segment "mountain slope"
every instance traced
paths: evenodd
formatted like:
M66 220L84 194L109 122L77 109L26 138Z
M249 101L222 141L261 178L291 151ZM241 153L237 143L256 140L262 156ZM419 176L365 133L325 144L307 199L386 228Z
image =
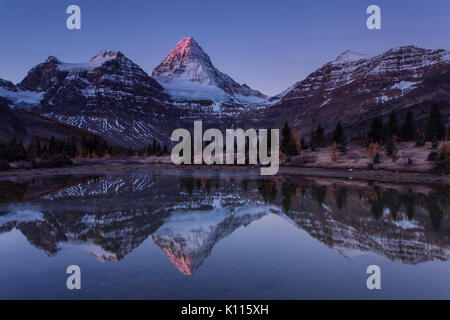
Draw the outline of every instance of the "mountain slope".
M279 124L288 121L297 128L297 132L308 137L312 129L321 123L329 133L339 121L345 122L349 134L367 130L369 121L377 115L387 116L392 109L398 110L402 118L408 108L412 109L417 120L422 120L428 111L428 106L433 102L438 102L445 107L441 110L446 116L450 115L448 104L450 100L450 53L444 50L430 50L409 46L392 49L378 55L363 55L348 51L323 66L280 94L268 100L268 102L244 114L243 119L255 118L255 112L259 113L256 122Z
M86 63L65 63L52 56L43 63L33 68L18 86L22 90L39 93L43 96L39 108L35 107L35 111L46 116L100 135L110 143L126 147L139 146L151 142L154 138L160 141L166 141L169 133L157 126L163 119L167 119L166 104L169 98L160 85L137 65L120 52L116 51L101 51Z
M152 74L175 99L200 100L210 100L218 102L244 104L261 102L267 97L260 92L253 90L244 84L240 85L229 76L221 72L214 67L209 57L192 37L185 37L173 48L165 59L153 70Z
M0 97L0 141L8 141L14 138L21 140L27 143L31 141L33 137L38 137L45 140L50 140L51 137L67 138L72 137L79 139L84 136L94 137L95 135L89 132L42 116L30 111L19 109L10 109L9 105L12 102Z

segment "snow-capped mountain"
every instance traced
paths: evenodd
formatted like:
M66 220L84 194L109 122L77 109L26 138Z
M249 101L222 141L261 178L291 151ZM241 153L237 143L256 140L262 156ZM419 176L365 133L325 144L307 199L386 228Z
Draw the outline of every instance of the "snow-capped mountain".
M51 56L43 63L33 68L18 86L22 90L29 92L34 92L42 96L39 107L35 107L36 111L46 116L74 126L85 129L100 135L110 143L126 146L140 145L150 142L155 138L161 141L167 141L166 131L155 128L162 119L169 118L166 111L167 107L165 103L169 97L164 93L164 89L138 66L119 51L101 51L86 63L65 63L55 57Z
M422 104L428 101L440 102L444 105L450 101L450 52L443 50L432 50L420 48L413 46L406 46L391 49L381 54L368 55L347 51L337 57L278 95L269 99L257 108L263 111L258 117L277 123L288 121L297 127L299 133L309 136L311 129L321 123L329 133L338 121L344 122L357 133L366 129L369 121L376 115L388 115L391 110L395 109L403 115L409 107L413 110L417 121L428 112L428 106ZM449 114L449 108L442 108L445 115ZM248 116L253 117L250 111Z
M194 120L202 120L205 127L223 128L240 127L281 127L286 120L297 129L297 133L309 137L311 130L320 123L329 134L338 121L342 121L348 135L364 133L375 116L387 117L391 110L397 110L399 119L403 119L407 110L412 110L419 129L424 126L427 113L432 103L439 103L443 117L450 117L450 52L443 50L430 50L410 46L395 48L380 54L369 55L346 51L337 57L275 97L269 98L245 85L241 85L214 67L209 57L190 36L180 41L161 64L153 70L154 79L119 51L101 51L86 63L66 63L52 56L32 69L20 84L16 85L6 80L0 80L0 96L13 108L30 110L46 117L98 134L111 144L127 147L144 146L155 138L163 143L170 143L169 136L173 130L180 127L191 128Z
M173 48L165 59L153 70L152 74L168 92L172 97L178 100L210 100L221 103L244 104L252 104L261 102L267 97L260 92L252 89L245 84L240 85L229 76L216 69L212 63L210 58L192 37L185 37Z
M430 50L419 48L412 46L393 48L388 51L378 55L359 54L348 50L341 54L334 60L326 64L321 68L279 95L270 99L273 103L277 99L286 100L299 98L304 100L319 91L325 93L322 98L322 106L326 105L327 97L331 96L332 92L335 90L351 84L364 78L369 78L372 85L374 80L381 82L381 80L392 82L392 86L387 86L380 92L380 96L370 97L375 102L383 102L400 97L418 85L423 74L439 68L450 63L450 52L443 50ZM390 77L382 79L383 77L389 75Z

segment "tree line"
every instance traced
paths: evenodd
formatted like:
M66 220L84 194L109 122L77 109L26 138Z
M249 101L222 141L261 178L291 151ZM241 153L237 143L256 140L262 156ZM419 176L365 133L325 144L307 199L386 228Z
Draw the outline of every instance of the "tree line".
M9 142L0 142L0 160L9 162L25 160L26 161L30 161L40 159L46 160L51 158L60 157L71 159L78 156L86 158L102 158L113 153L113 149L104 141L97 137L82 137L79 143L75 137L67 138L57 138L53 137L48 141L42 140L38 137L34 137L27 147L23 141L13 137Z
M159 142L157 142L154 138L152 142L152 143L148 145L145 147L137 149L129 148L128 151L128 155L133 156L162 156L168 154L169 154L168 147L165 143L163 147Z
M388 156L394 158L396 157L398 143L406 141L415 141L415 145L419 147L424 145L428 141L432 141L432 148L437 150L430 153L429 160L432 160L448 162L450 157L450 147L446 143L440 146L438 141L446 140L448 133L444 119L440 112L438 104L433 104L429 113L424 130L420 130L415 124L415 120L412 112L408 110L402 123L399 121L395 110L392 110L386 123L381 116L375 117L370 123L366 136L360 133L356 136L349 137L352 140L360 140L364 141L368 152L375 163L379 162L379 158L378 147L383 146ZM312 152L321 147L325 147L329 145L326 137L326 133L322 125L318 124L312 131L307 145L302 136L298 141L295 134L295 129L289 127L287 121L282 128L280 149L282 153L288 156L293 156L298 155L300 151L310 148ZM330 142L332 147L330 156L332 160L338 158L334 154L347 152L347 139L343 122L338 122L331 134L331 138Z

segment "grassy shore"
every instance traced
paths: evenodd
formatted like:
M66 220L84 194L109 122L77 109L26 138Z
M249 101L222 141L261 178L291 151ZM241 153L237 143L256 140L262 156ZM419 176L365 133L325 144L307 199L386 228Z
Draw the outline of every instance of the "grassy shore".
M0 180L15 178L33 178L46 176L59 175L100 174L166 170L192 170L221 171L245 171L246 174L259 175L259 166L215 165L210 166L206 165L190 165L176 166L170 163L170 157L164 157L137 158L125 159L97 159L93 160L79 159L75 161L73 166L68 167L56 168L18 169L12 169L5 171L0 171ZM340 179L403 183L427 184L450 185L450 175L446 175L433 172L415 171L402 171L379 168L371 170L359 168L327 167L298 166L288 162L281 166L278 174L295 175L309 177L336 178Z

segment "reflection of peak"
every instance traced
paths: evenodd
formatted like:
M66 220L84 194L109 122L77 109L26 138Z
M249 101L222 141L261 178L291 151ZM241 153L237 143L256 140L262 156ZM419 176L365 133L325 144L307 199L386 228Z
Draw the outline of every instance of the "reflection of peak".
M186 275L192 275L210 254L216 243L222 239L228 236L241 226L247 226L252 222L261 218L267 214L269 207L261 206L263 207L242 207L236 210L232 208L217 208L203 212L199 211L183 211L173 212L167 221L152 236L154 241L166 254L170 260L177 268L181 272Z
M74 247L84 250L88 252L97 260L103 263L107 261L119 261L118 255L114 253L106 250L101 246L90 241L81 242L73 239L70 241L61 243L60 247L62 249Z

